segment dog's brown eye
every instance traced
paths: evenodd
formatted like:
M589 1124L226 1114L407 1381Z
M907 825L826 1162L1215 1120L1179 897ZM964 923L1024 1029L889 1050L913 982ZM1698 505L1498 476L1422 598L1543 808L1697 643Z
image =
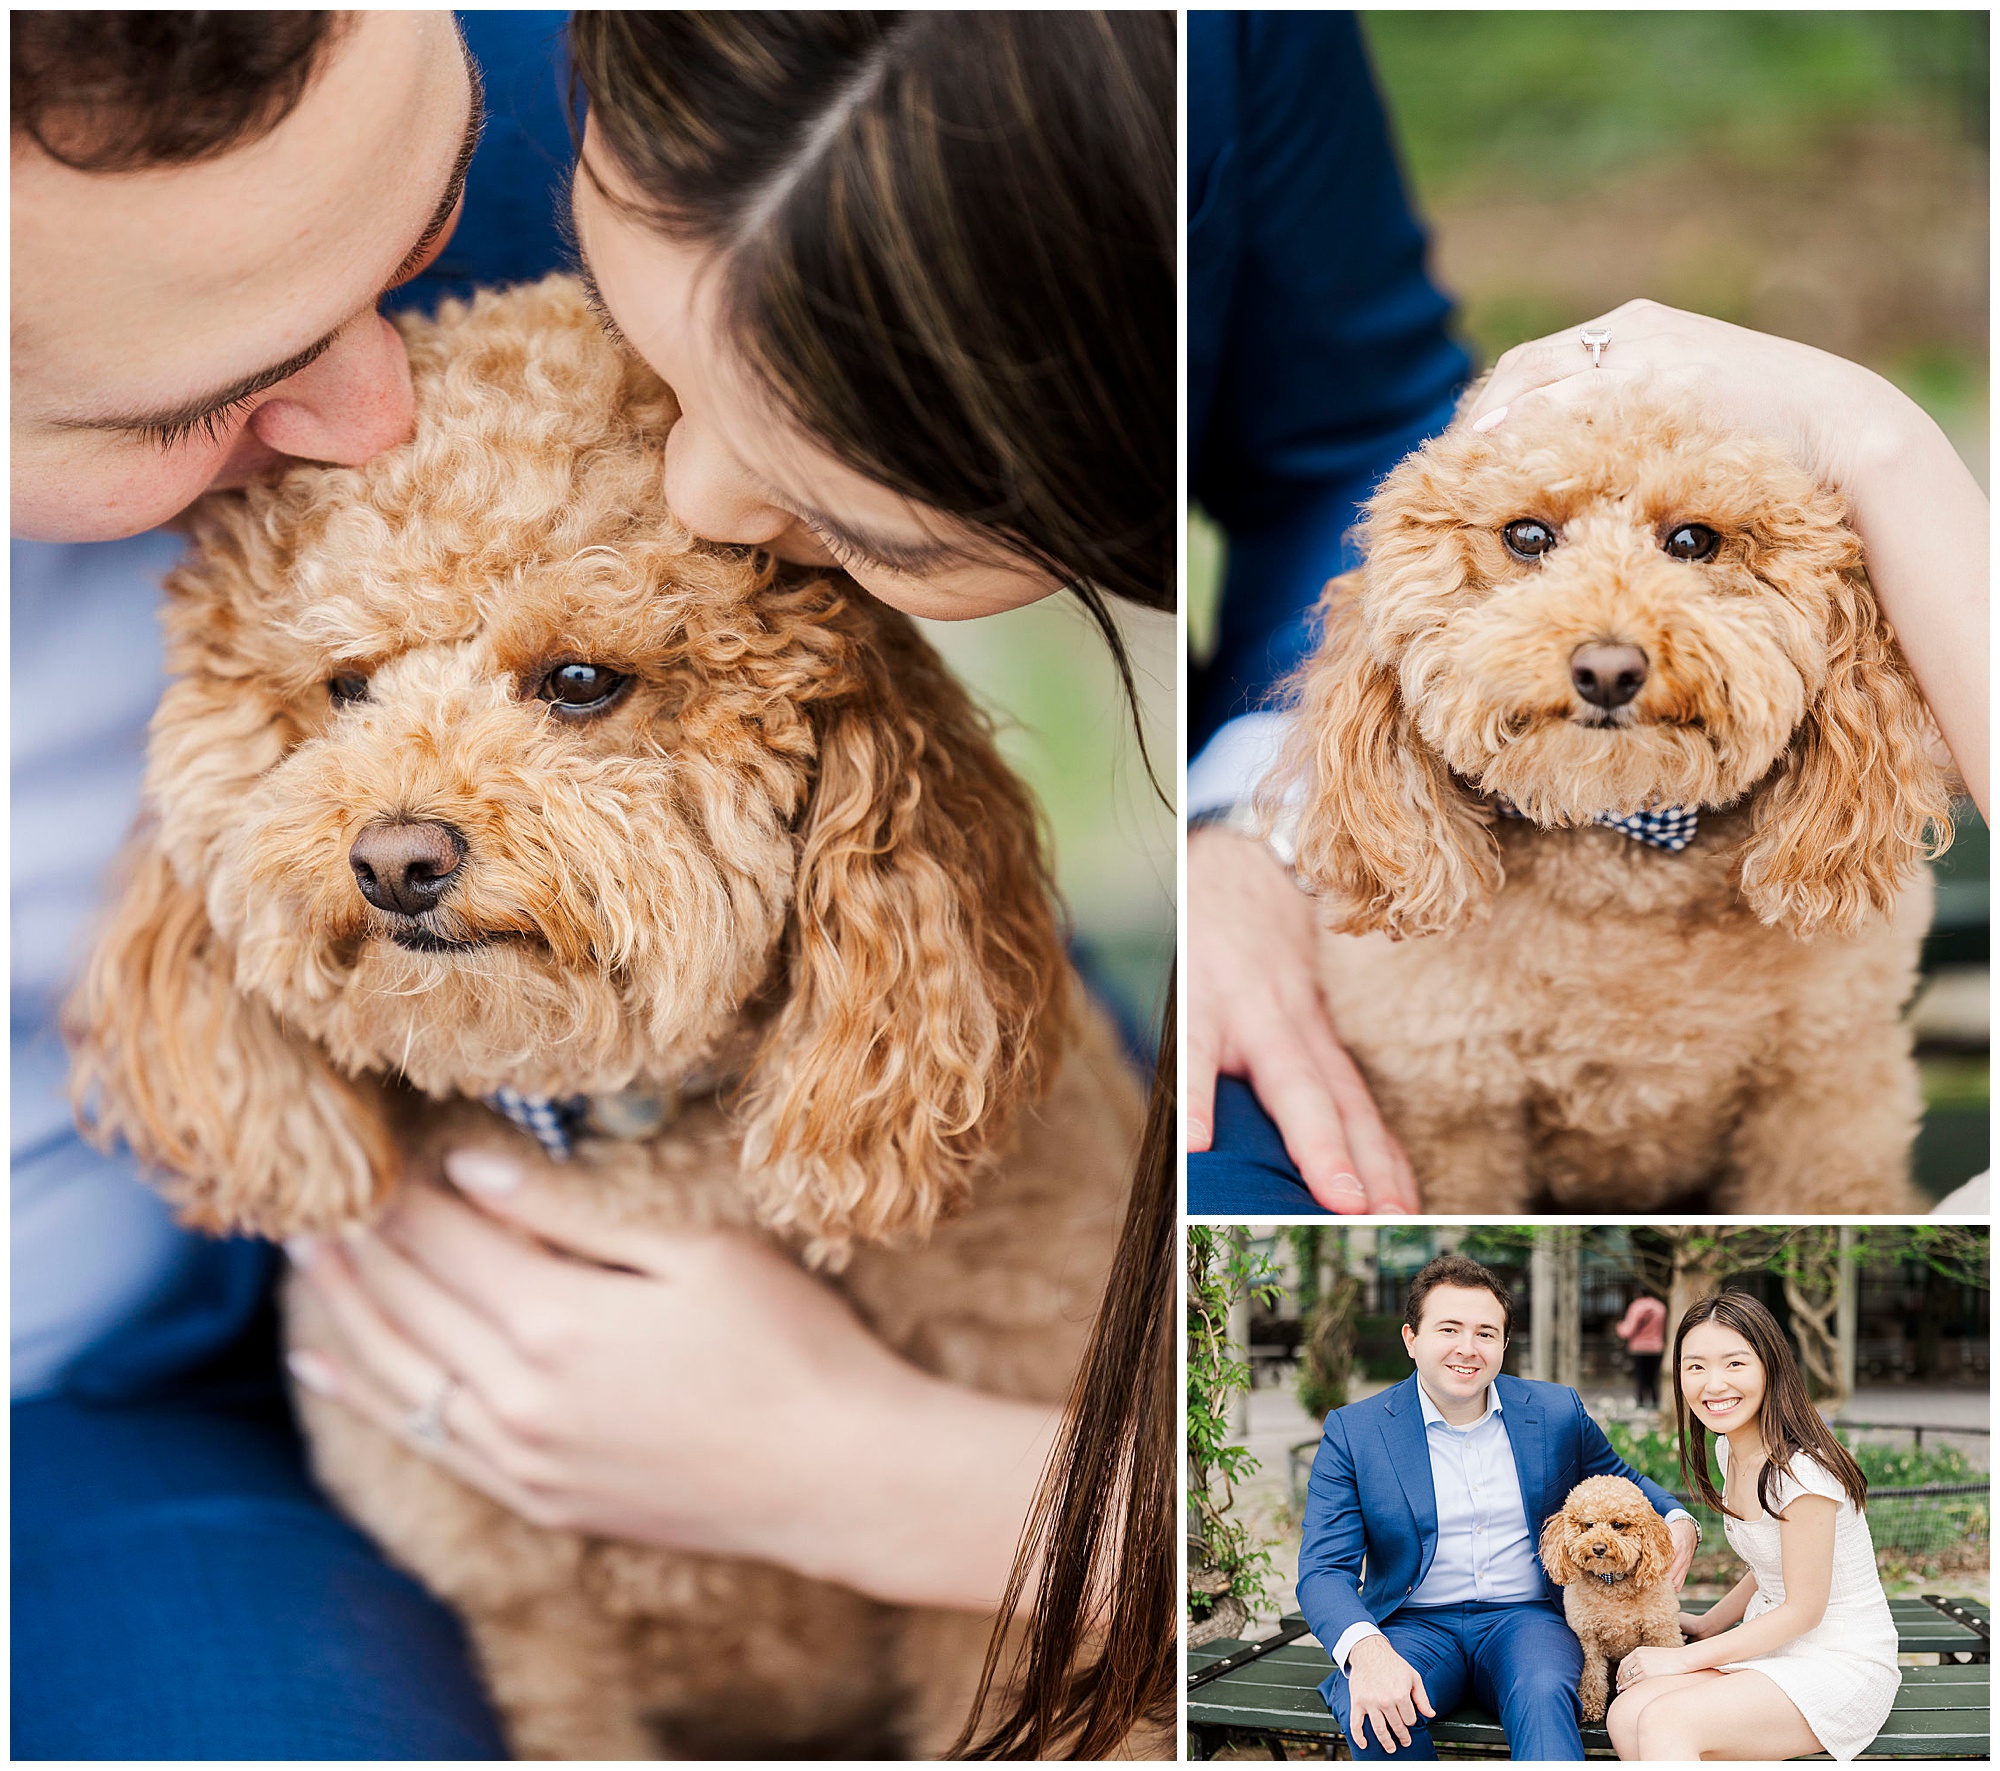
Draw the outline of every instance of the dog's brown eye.
M1502 530L1503 542L1515 557L1524 561L1538 558L1551 550L1557 543L1556 534L1547 524L1531 519L1523 519L1508 523Z
M572 662L555 666L543 680L537 692L539 697L567 714L597 713L606 710L629 683L629 677L595 664Z
M1696 563L1703 562L1713 557L1719 545L1719 535L1703 524L1681 524L1672 529L1663 542L1663 549L1673 558Z
M367 699L368 683L367 677L356 674L343 674L328 680L326 686L329 696L336 708Z

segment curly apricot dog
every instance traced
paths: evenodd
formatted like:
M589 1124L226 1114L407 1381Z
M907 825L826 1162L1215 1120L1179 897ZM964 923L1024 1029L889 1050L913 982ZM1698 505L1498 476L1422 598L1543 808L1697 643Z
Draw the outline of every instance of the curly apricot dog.
M1452 429L1394 469L1367 509L1364 567L1327 587L1322 646L1301 673L1292 757L1300 879L1325 898L1322 980L1336 1024L1405 1148L1434 1211L1645 1210L1699 1195L1723 1212L1909 1210L1908 1160L1920 1103L1900 1007L1911 991L1931 893L1921 860L1949 840L1947 775L1934 758L1929 717L1872 596L1840 501L1767 446L1643 394L1521 416L1490 436Z
M1579 1483L1545 1525L1540 1538L1540 1558L1551 1580L1564 1588L1564 1617L1582 1645L1585 1658L1579 1681L1579 1699L1585 1721L1602 1722L1609 1702L1609 1668L1641 1646L1682 1646L1678 1600L1668 1578L1673 1556L1673 1542L1664 1521L1635 1483L1623 1477L1597 1476Z
M148 808L127 885L74 1007L77 1085L98 1126L172 1174L167 1188L190 1223L281 1238L369 1217L401 1170L426 1171L453 1145L536 1147L481 1102L513 1090L522 1116L575 1138L560 1175L639 1221L756 1227L828 1271L885 1345L959 1384L1052 1402L1067 1393L1115 1241L1137 1125L1137 1094L1105 1025L1081 1007L1067 967L1031 805L968 699L906 621L839 578L692 541L662 506L659 451L676 409L663 386L605 339L574 282L555 278L405 324L419 406L415 439L358 469L300 467L196 509L193 552L169 580L170 686L153 725ZM317 1473L349 1512L464 1616L518 1757L937 1755L966 1716L989 1631L985 1618L896 1608L765 1565L702 1558L529 1525L350 1413L300 1394ZM295 1345L335 1333L292 1308Z

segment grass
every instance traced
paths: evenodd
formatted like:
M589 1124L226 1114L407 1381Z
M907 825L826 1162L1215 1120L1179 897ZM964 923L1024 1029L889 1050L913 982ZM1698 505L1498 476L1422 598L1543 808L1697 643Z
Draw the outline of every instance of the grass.
M1700 155L1726 158L1767 176L1795 169L1860 124L1878 122L1983 141L1987 104L1987 19L1985 13L1689 11L1549 12L1404 12L1364 14L1367 41L1393 105L1414 183L1427 202L1522 187L1584 196L1609 177Z

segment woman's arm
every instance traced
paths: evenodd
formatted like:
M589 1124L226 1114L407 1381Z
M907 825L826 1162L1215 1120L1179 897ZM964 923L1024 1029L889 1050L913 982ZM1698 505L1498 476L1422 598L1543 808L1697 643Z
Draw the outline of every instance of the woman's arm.
M1678 1648L1640 1648L1620 1664L1620 1690L1649 1677L1700 1671L1773 1653L1818 1625L1824 1615L1831 1584L1837 1502L1825 1496L1801 1494L1781 1514L1781 1558L1786 1597L1782 1603L1757 1618Z
M1698 1615L1683 1611L1680 1619L1683 1633L1693 1641L1712 1637L1740 1621L1756 1588L1755 1575L1746 1573L1728 1593L1705 1613Z
M1880 375L1828 352L1638 299L1588 323L1610 330L1601 368L1594 371L1574 329L1505 352L1465 415L1475 428L1496 429L1513 409L1530 401L1577 402L1607 383L1642 379L1683 391L1721 418L1771 439L1817 479L1842 493L1864 547L1869 577L1970 793L1984 816L1988 802L1988 500L1946 436L1921 408Z
M536 1524L697 1551L765 1560L893 1602L987 1611L998 1605L1061 1418L1059 1407L995 1398L927 1375L883 1347L833 1290L752 1238L731 1232L668 1233L616 1223L488 1153L448 1160L468 1199L429 1186L408 1186L374 1231L294 1248L294 1258L330 1313L343 1343L293 1365L300 1382L347 1404ZM447 1374L458 1381L443 1412L447 1441L438 1447L409 1434L410 1415L438 1394Z

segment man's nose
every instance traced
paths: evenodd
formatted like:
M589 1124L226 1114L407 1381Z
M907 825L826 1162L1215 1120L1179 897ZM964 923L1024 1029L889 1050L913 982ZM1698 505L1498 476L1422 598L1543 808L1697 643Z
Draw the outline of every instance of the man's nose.
M757 484L691 420L682 417L667 435L663 465L663 495L671 512L695 534L708 541L728 545L761 546L775 541L796 522L792 514L771 504Z
M382 451L409 440L415 422L408 358L402 339L385 318L371 313L347 327L324 354L278 387L252 414L249 427L264 445L298 459L358 466Z

